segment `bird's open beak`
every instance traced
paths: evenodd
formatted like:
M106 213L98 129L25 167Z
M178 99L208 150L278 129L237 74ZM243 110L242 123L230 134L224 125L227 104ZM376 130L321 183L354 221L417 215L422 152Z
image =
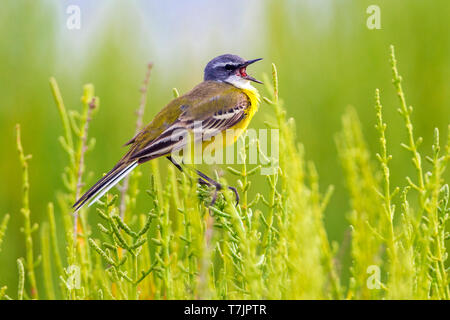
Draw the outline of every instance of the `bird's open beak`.
M243 63L242 66L243 67L247 67L247 66L256 62L262 60L262 58L258 58L258 59L249 60Z
M258 59L249 60L245 62L241 65L241 69L243 67L245 68L251 64L252 64L258 61L262 60L262 58L258 58ZM247 74L244 78L251 81L262 84L264 83L260 81Z

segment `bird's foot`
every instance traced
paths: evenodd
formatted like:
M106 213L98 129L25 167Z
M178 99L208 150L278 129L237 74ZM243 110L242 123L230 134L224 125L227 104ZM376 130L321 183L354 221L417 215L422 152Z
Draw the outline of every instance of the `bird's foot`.
M206 181L201 178L198 179L198 180L200 184L209 186L214 187L214 191L212 196L212 200L211 201L210 206L213 206L216 202L218 194L219 191L223 188L221 184L215 181ZM232 190L236 198L236 205L240 204L239 203L240 198L238 192L236 188L231 186L228 186L229 189Z
M236 188L231 186L228 186L228 188L234 192L236 199L236 207L239 203L240 199L238 192Z

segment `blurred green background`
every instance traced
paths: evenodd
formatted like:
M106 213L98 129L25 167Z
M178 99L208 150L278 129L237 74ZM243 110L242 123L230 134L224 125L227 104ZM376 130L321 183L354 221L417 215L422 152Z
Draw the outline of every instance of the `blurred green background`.
M390 80L389 45L395 44L400 72L403 76L407 102L414 106L413 120L416 134L425 138L421 150L430 153L434 126L438 127L445 138L450 116L450 2L446 0L371 1L312 1L199 1L46 1L2 0L0 7L0 143L1 147L0 174L0 218L7 212L12 216L0 257L0 284L16 287L16 259L24 254L24 241L19 229L23 222L20 212L21 200L21 175L15 143L15 123L21 123L24 149L33 155L30 167L32 220L38 222L45 218L47 202L55 200L56 190L62 190L61 172L67 161L57 140L63 129L48 84L49 76L56 76L68 109L81 109L82 84L92 82L101 101L100 110L91 124L89 134L97 139L96 149L87 155L86 164L96 178L112 167L126 149L120 147L134 134L135 114L140 98L139 90L146 71L146 64L151 61L154 65L150 81L149 100L145 116L146 122L171 99L173 86L183 93L201 81L204 66L214 56L225 53L234 53L249 59L264 57L263 61L251 67L250 72L260 78L262 73L270 73L270 62L277 63L280 80L280 93L290 116L295 118L299 141L305 145L307 159L314 161L318 169L323 191L328 184L335 184L336 190L327 211L326 224L330 239L341 243L349 227L346 217L349 207L346 189L334 141L335 135L340 129L340 118L349 104L358 110L370 150L374 152L379 148L375 130L374 89L380 87L388 129L388 147L393 156L392 175L395 184L405 185L404 176L413 173L410 157L399 145L406 137L402 121L396 110L399 104ZM366 25L368 6L374 4L381 8L381 30L369 30ZM81 29L69 30L66 26L68 5L78 5L81 11ZM271 110L263 104L251 125L261 129ZM145 208L145 198L141 198L141 206ZM169 162L161 160L161 167Z

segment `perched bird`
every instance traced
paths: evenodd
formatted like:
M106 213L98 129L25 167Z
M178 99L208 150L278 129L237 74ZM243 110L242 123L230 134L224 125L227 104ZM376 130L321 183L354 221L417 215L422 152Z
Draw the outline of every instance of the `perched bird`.
M262 59L245 60L236 55L225 54L215 58L208 63L204 70L204 81L185 94L171 101L156 115L154 119L128 142L129 150L118 162L114 167L77 200L73 206L76 212L82 208L86 203L93 204L134 169L138 165L153 159L164 156L168 158L176 167L182 171L182 167L171 157L171 153L186 146L187 139L173 139L174 134L180 137L180 131L188 133L193 130L195 123L201 123L201 130L200 141L193 142L209 143L211 138L230 129L236 129L237 134L245 130L258 108L259 96L257 89L252 86L250 82L263 83L247 74L246 69L249 65ZM216 187L216 192L213 197L212 205L216 198L217 190L221 190L221 185L201 172L196 170L200 177L198 182ZM239 198L236 188L229 187L236 193L237 202Z

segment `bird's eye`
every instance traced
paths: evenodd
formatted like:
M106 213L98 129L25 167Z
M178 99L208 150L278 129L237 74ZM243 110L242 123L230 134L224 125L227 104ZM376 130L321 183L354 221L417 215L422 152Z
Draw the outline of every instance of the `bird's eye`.
M234 68L235 67L231 64L226 64L225 67L226 70L233 70Z

